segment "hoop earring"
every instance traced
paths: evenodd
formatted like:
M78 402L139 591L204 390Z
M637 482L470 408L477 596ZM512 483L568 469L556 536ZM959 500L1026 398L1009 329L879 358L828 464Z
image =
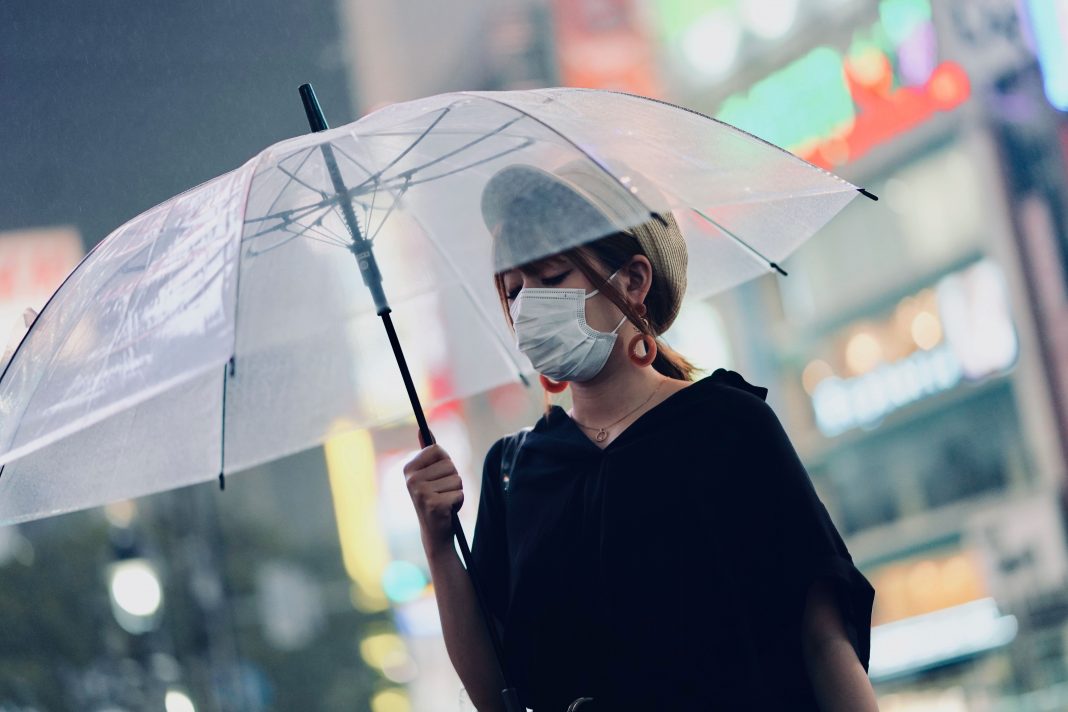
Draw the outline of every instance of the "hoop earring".
M630 341L628 347L628 356L633 363L641 368L650 365L655 359L658 351L656 342L654 337L648 334L642 333L637 333ZM645 356L638 356L634 350L640 340L645 346Z
M544 390L553 394L557 394L562 392L567 389L569 385L569 381L561 381L557 382L550 379L543 375L539 374L539 380Z

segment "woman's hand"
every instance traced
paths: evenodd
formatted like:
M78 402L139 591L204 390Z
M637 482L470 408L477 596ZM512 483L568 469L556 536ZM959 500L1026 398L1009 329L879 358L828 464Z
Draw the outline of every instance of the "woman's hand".
M421 450L403 468L409 493L415 507L420 524L424 547L428 556L445 547L452 549L452 532L451 515L454 509L459 509L463 501L462 481L449 455L440 445L434 444Z

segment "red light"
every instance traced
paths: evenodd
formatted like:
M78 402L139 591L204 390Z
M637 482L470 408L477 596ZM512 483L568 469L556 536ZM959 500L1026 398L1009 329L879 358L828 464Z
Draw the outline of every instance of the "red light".
M939 108L943 110L957 106L970 96L970 83L964 69L954 62L945 62L935 69L927 85L927 93Z

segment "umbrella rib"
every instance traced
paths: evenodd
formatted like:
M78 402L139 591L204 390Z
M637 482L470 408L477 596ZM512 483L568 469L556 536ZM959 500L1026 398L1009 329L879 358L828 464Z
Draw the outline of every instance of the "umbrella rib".
M522 143L491 156L437 175L412 181L410 174L415 171L425 169L434 163L467 149L479 142L499 133L523 117L518 117L488 134L483 135L474 141L434 161L409 170L398 176L388 178L385 182L375 181L371 205L367 213L366 219L369 228L374 207L375 198L379 187L383 187L393 195L394 201L368 239L373 242L396 207L400 199L409 187L446 177L500 158L514 152L528 147L534 143L534 138L524 137ZM367 168L341 148L334 146L336 150L360 169L368 173ZM395 189L390 184L401 180L405 181L400 188Z
M280 220L284 224L300 224L296 221L314 214L315 210L324 209L330 211L333 200L324 200L313 204L290 209L275 214L262 216L258 218L250 218L245 220L246 224L257 222L262 222L274 219ZM275 225L249 236L243 236L242 241L250 240L268 233L276 229L281 226Z
M479 94L474 94L470 92L458 92L461 94L489 101L511 109L531 119L559 137L589 160L614 182L628 195L632 197L653 218L657 219L666 226L667 222L660 214L650 209L641 199L636 196L621 182L617 176L587 151L561 131L544 120L520 108L499 99Z
M309 236L309 239L316 239L340 247L348 248L352 242L342 238L326 230L323 226L323 220L333 211L333 206L326 206L321 212L310 224L306 225L295 221L291 221L279 227L285 229L293 225L304 228L298 236L303 235L307 232L317 230L315 234L318 238ZM307 216L301 217L309 217L313 214L310 210Z
M250 256L256 257L285 245L301 237L320 242L334 247L343 248L347 248L348 244L333 240L328 240L318 236L305 234L311 230L313 226L299 226L303 228L300 232L294 232L289 225L284 225L279 228L285 232L290 233L290 236L277 243L266 248L254 251L250 248Z
M321 198L328 200L329 196L326 192L312 186L295 175L291 173L279 163L277 166L278 170L287 175L291 181L295 181L309 190L320 195ZM280 192L284 191L285 187L284 185Z
M228 363L230 378L234 377L237 350L239 335L239 323L241 292L241 287L243 243L243 238L239 236L236 245L236 253L234 257L236 278L233 292L234 296L233 317L233 339L230 350L230 357ZM224 369L223 392L223 408L221 418L221 431L220 435L221 447L224 447L227 430L225 416L225 401L229 386L229 380L225 376L226 371ZM244 215L247 211L252 192L252 187L255 177L255 172L244 189L244 194L240 214ZM219 466L220 476L220 486L224 486L225 453L221 451L221 457ZM262 153L256 164L258 168L262 160ZM281 191L272 204L272 207L281 195Z
M449 109L445 109L435 122L420 134L418 138L387 166L371 175L359 184L346 190L349 198L358 194L369 185L374 185L374 191L392 181L407 180L414 174L460 153L498 134L524 117L517 117L464 145L423 164L406 170L399 175L388 178L384 182L380 180L383 174L414 148L441 120ZM342 200L340 195L325 196L322 201L306 206L246 220L246 222L260 222L270 219L280 219L291 221L297 211L313 211L317 208ZM521 145L466 166L430 178L412 182L413 185L448 176L462 170L496 159L532 144L533 140L527 137ZM367 170L345 152L340 152L362 170Z
M268 213L273 210L284 193L286 188L291 184L292 178L280 188L278 193L266 211ZM310 147L294 171L297 172L301 169L313 152L315 147Z
M220 490L225 489L225 468L226 410L228 386L228 379L234 374L235 357L232 355L227 364L224 365L223 372L223 383L221 405L220 450L220 463L218 479Z
M368 230L370 231L375 201L379 187L385 187L393 196L393 202L386 211L379 224L368 237L368 241L373 243L375 239L394 210L407 189L410 181L406 181L402 188L396 190L376 179L373 183L374 187L370 207L366 210L365 219ZM340 147L335 146L334 148L357 167L370 175L371 171Z
M244 224L259 223L275 219L287 222L292 222L296 219L302 218L312 213L317 209L330 206L333 201L329 200L321 200L318 202L295 208L290 208L277 213L269 214L253 218L245 218Z
M494 327L491 319L476 296L471 292L471 288L449 256L437 243L433 238L429 241L457 277L460 284L479 315L501 347L501 349L513 366L517 375L525 386L529 386L529 382L508 346ZM395 196L393 202L369 239L373 241L383 227L386 221L410 185L425 182L496 159L532 144L534 140L527 136L521 145L509 149L496 155L442 175L414 182L408 176L402 187L395 189L386 184L383 187ZM363 165L342 149L338 149L342 155L351 161L362 170L367 170ZM416 221L427 235L431 234L416 216ZM503 126L491 135L498 133L509 125L515 123L516 119ZM378 186L383 184L375 180L376 190ZM484 135L479 140L489 137Z
M397 190L393 200L386 212L381 219L377 227L369 237L368 240L373 243L379 233L383 228L387 220L395 209L399 204L402 197L409 187L409 183L405 183L402 187ZM368 228L370 228L370 218L368 218ZM392 192L394 192L392 188L386 188Z
M775 262L769 259L764 255L732 232L708 216L703 212L695 208L690 208L699 216L750 251L751 253L764 262L771 268L784 276L788 276L787 272Z
M291 215L276 214L272 216L266 216L262 219L278 219L281 223L268 226L253 234L242 236L241 241L244 242L258 238L283 228L288 225L295 224L300 225L300 223L293 220ZM316 209L321 209L324 207L317 204L308 209L300 208L307 211L297 219L301 219L309 215L313 214ZM324 212L330 209L325 207Z
M437 117L420 134L414 141L384 167L375 173L370 175L361 183L349 190L350 194L366 186L370 182L376 184L383 174L395 165L417 146L444 118L453 108L450 106L442 109Z
M371 234L367 238L372 244L389 217L397 206L408 186L408 181L402 187L396 190L388 186L383 186L393 195L394 200L382 218L378 227L371 231L371 222L375 201L379 187L383 187L382 183L376 178L373 182L374 187L370 206L365 213L365 220L368 230ZM371 175L370 170L340 147L334 146L335 150L361 170Z
M373 183L370 206L364 212L364 221L369 231L371 220L375 206L378 189L381 184L376 179ZM372 172L363 164L338 145L333 145L334 150L348 160L359 169L370 176ZM386 218L391 213L393 208L391 207L387 213ZM373 242L374 235L368 239ZM377 236L378 229L373 232ZM400 196L395 196L395 199Z
M405 179L405 183L394 196L394 200L369 239L373 241L384 226L386 221L398 204L400 199L409 187L425 183L443 178L498 159L516 151L521 150L533 144L533 139L526 138L523 143L500 152L494 155L440 174L416 180ZM388 180L393 181L401 180L399 176ZM385 188L393 192L388 183Z
M424 170L429 167L448 159L492 137L497 135L523 118L524 117L520 116L509 121L495 129L476 138L460 147L439 156L421 165L406 170L392 179L412 176L418 171Z
M449 268L457 278L459 284L490 332L501 347L502 351L513 366L523 385L529 387L530 383L524 374L520 365L494 325L492 319L485 311L481 302L472 291L471 287L447 252L441 248L436 239L430 238L431 232L423 225L421 220L415 218L420 227L428 237L428 241L435 249Z
M498 159L510 154L528 147L535 142L531 139L524 139L524 142L518 145L502 151L492 156L487 157L466 165L432 176L411 181L409 185L418 185L443 178Z
M332 233L328 232L323 225L323 220L329 212L323 212L325 213L305 228L313 235L309 235L309 239L316 239L339 247L348 248L352 245L351 240L345 240Z

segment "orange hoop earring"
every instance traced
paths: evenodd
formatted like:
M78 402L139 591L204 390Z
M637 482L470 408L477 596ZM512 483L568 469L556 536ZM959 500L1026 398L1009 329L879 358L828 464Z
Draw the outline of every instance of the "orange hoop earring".
M569 382L565 381L555 382L543 375L539 374L539 380L542 386L547 392L557 394L562 392L567 389Z
M655 360L657 353L657 345L654 337L648 334L638 333L630 340L628 347L628 356L633 363L641 368L649 365ZM645 356L638 356L635 352L635 348L640 340L645 346Z

